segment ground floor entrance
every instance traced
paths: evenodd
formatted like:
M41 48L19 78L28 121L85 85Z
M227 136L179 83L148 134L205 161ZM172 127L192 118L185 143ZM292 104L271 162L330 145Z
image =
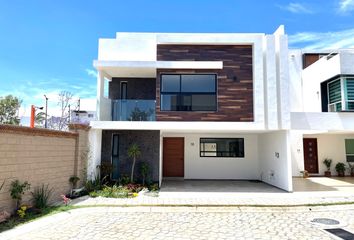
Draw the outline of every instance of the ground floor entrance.
M182 137L164 137L163 140L163 177L179 177L183 178L184 176L184 138Z

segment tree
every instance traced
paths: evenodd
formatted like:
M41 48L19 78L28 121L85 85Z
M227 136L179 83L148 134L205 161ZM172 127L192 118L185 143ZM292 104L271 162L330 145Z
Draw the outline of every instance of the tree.
M56 117L52 116L48 118L48 128L59 130L67 130L69 122L70 122L70 106L71 106L75 105L72 109L76 109L76 105L72 103L73 94L71 92L65 91L61 91L58 95L58 105L60 109L60 116Z
M13 95L9 95L4 97L0 97L0 123L3 124L8 124L19 125L20 121L18 117L18 111L22 102L22 101L15 97L11 96Z
M133 159L132 167L131 172L131 177L130 181L133 182L134 176L134 171L136 160L141 154L141 152L139 146L135 143L131 145L128 150L128 156Z
M46 117L45 112L38 112L35 117L35 121L36 127L42 127L44 126L45 118Z
M58 97L59 101L58 104L60 107L61 114L58 125L58 130L62 130L66 129L69 122L70 115L69 108L70 104L72 100L73 95L71 92L65 91L61 91L63 92L60 92Z

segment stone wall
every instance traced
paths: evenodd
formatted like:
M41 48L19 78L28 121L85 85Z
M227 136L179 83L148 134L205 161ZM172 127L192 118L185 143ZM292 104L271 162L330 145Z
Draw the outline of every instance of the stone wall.
M252 45L168 45L162 44L157 46L157 61L223 61L223 69L213 69L209 70L205 69L158 69L156 83L156 117L157 121L225 121L248 122L254 121L253 106L253 50ZM217 111L213 112L206 112L200 111L196 112L160 111L160 75L164 73L189 74L217 74Z
M107 162L111 163L112 143L112 134L119 134L119 164L120 176L127 175L125 176L130 176L132 161L127 154L128 148L134 143L138 144L140 148L141 152L141 156L137 160L134 175L136 179L140 180L139 167L142 162L145 162L149 164L150 174L150 180L156 182L159 180L159 160L160 138L160 131L150 131L146 130L142 131L126 130L103 130L102 133L102 162Z
M42 184L49 185L53 190L52 196L50 202L60 201L60 195L69 193L71 187L68 180L72 175L77 175L82 179L85 166L85 160L80 158L83 152L87 147L87 129L80 128L76 125L75 132L66 132L43 129L4 125L0 125L0 186L5 179L5 184L0 193L0 210L5 210L12 211L15 206L9 192L11 182L16 179L22 182L27 181L31 184L31 189L24 195L23 202L27 204L31 204L31 196L30 192Z

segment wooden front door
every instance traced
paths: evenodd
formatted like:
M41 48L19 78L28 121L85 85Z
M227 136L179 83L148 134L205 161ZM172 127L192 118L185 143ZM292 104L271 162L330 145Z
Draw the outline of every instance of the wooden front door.
M305 170L309 172L310 173L319 173L318 170L318 158L317 143L317 139L315 138L305 138L303 139L304 159L304 164Z
M178 137L167 137L163 138L163 177L184 177L184 138Z

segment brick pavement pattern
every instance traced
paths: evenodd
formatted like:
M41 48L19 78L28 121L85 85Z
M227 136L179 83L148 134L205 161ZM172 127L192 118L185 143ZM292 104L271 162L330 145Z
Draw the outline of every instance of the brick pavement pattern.
M220 208L176 207L172 208L156 207L97 207L77 209L47 217L1 234L0 239L11 239L16 240L27 239L45 239L62 240L87 239L91 240L118 239L303 239L333 239L329 234L323 231L324 226L316 225L310 222L314 218L332 218L340 221L340 227L354 233L354 205L348 206L318 207L311 210L307 208L254 208L250 207L240 208Z

